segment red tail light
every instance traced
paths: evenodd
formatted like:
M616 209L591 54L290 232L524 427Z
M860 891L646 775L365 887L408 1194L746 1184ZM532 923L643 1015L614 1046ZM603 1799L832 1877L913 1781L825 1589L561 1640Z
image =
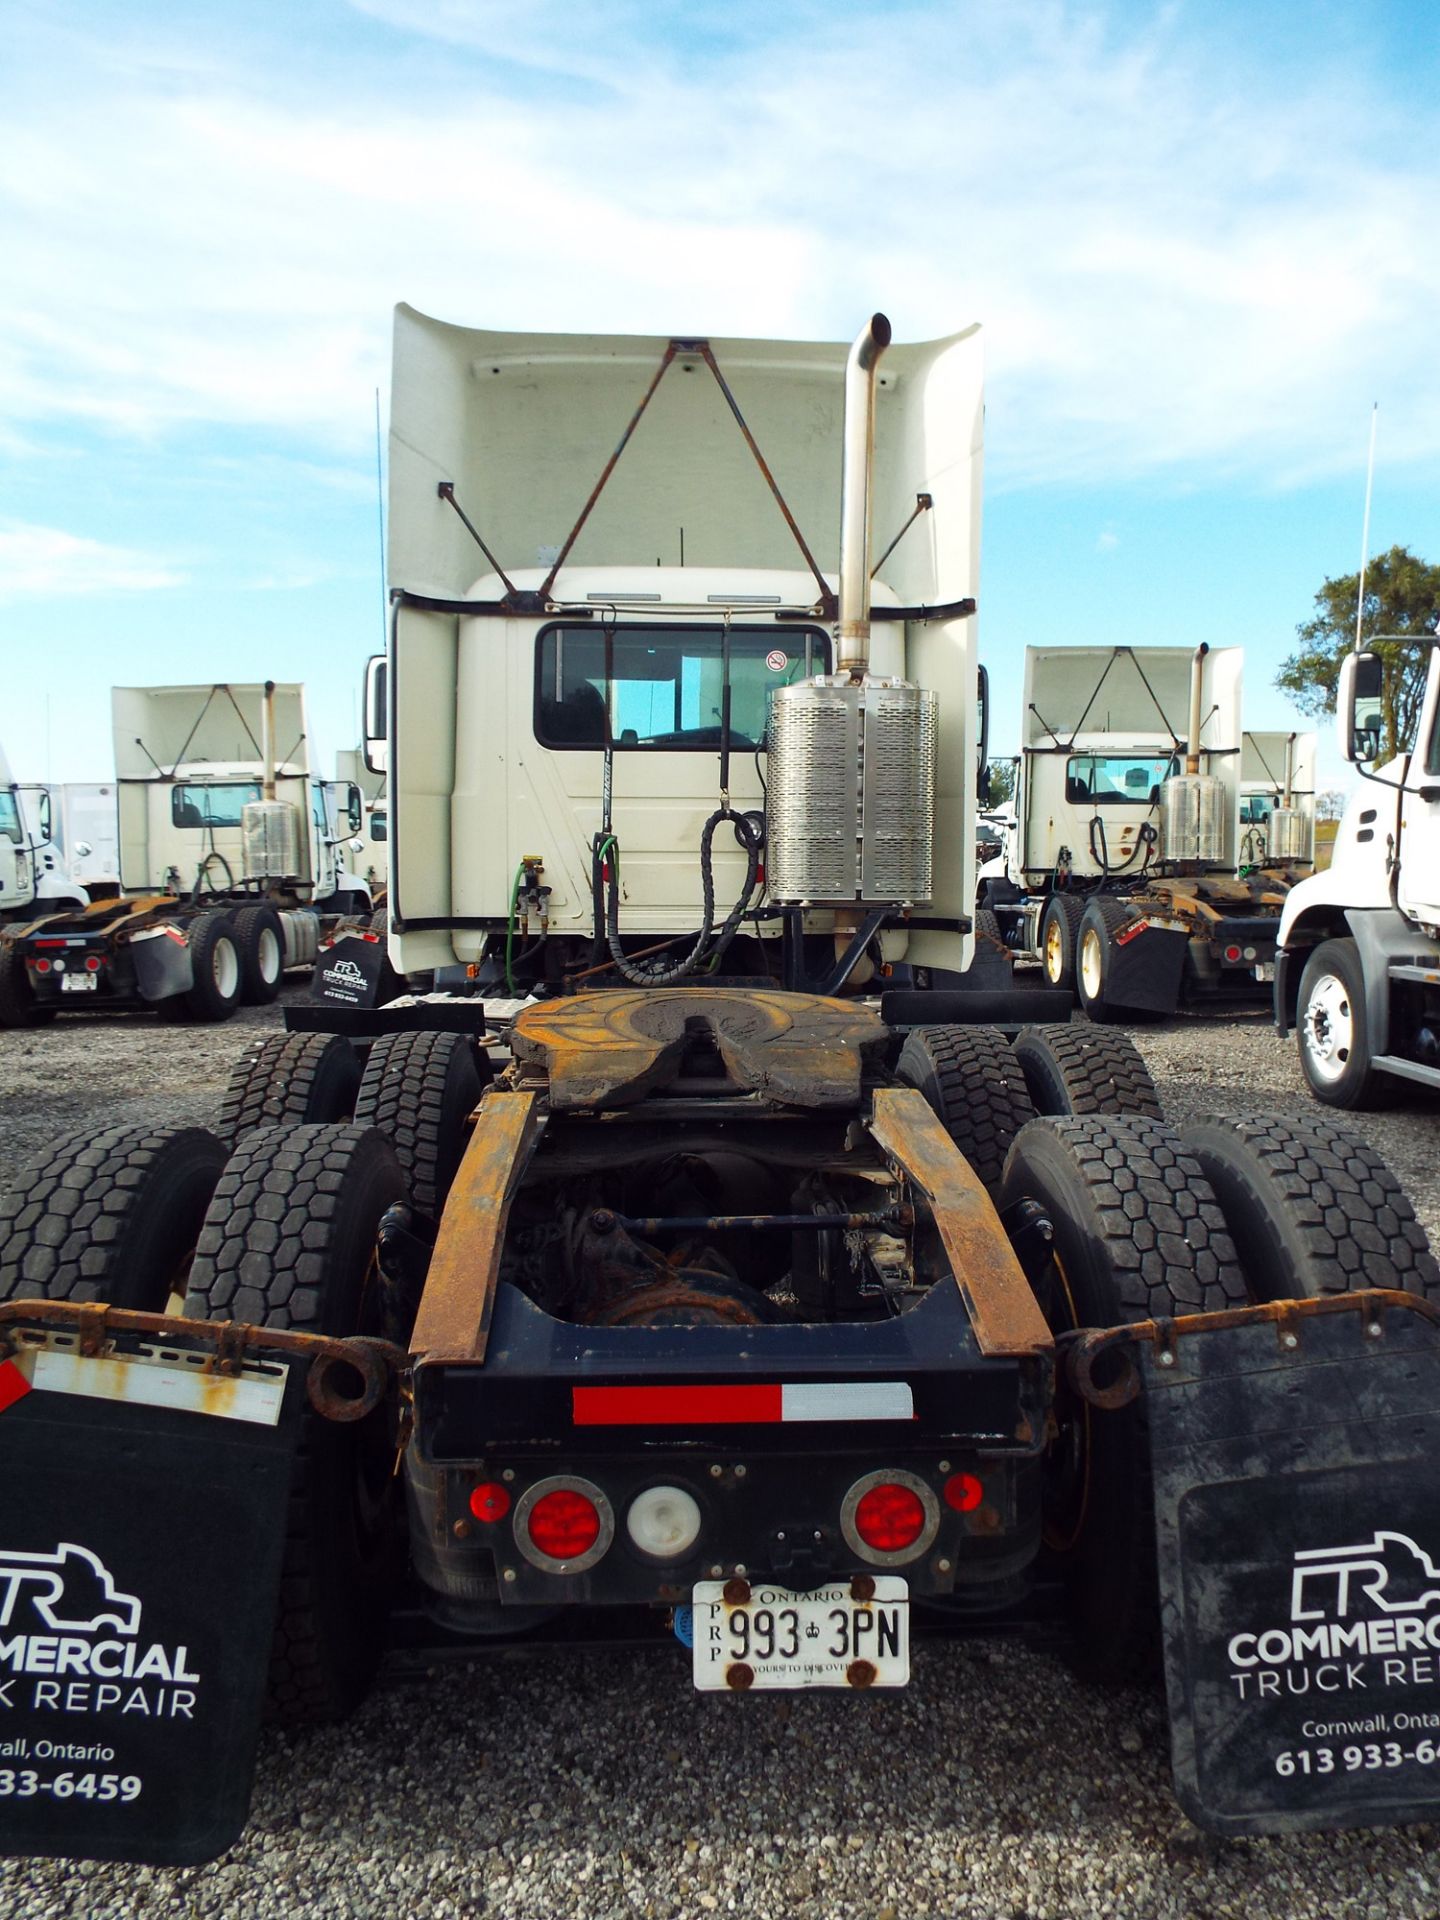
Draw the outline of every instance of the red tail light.
M48 974L52 969L52 964L50 960L42 956L35 959L30 963L38 974Z
M972 1512L980 1506L984 1498L984 1488L979 1478L969 1473L958 1473L950 1476L944 1484L943 1493L947 1505L960 1512Z
M613 1507L603 1491L588 1480L569 1476L557 1476L536 1483L521 1496L515 1508L514 1535L521 1552L532 1564L549 1573L582 1572L599 1561L614 1540L615 1523Z
M869 1490L857 1504L854 1523L857 1532L864 1543L877 1551L889 1553L909 1549L920 1536L925 1526L925 1509L918 1495L908 1487L892 1482L882 1482Z
M500 1482L481 1482L473 1489L469 1498L470 1513L483 1522L493 1523L503 1519L510 1509L511 1499L508 1491Z

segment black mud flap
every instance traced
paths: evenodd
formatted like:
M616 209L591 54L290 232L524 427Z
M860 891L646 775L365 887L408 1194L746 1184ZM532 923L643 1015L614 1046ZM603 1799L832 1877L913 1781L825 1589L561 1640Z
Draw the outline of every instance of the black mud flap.
M1189 943L1185 932L1156 925L1139 915L1111 933L1104 977L1104 997L1108 1005L1165 1015L1173 1013L1178 1005Z
M1312 1308L1196 1332L1139 1351L1152 1435L1166 1673L1177 1796L1191 1820L1212 1832L1241 1836L1440 1818L1440 1327L1420 1312L1393 1305L1398 1296L1369 1294L1305 1303Z
M213 1859L238 1838L247 1816L276 1605L292 1459L305 1408L305 1362L276 1355L230 1379L144 1361L92 1360L49 1350L0 1363L0 1471L7 1494L0 1523L0 1852L181 1865ZM140 1391L181 1404L147 1405L114 1397L117 1366L146 1377Z
M386 944L378 936L358 930L342 932L327 946L322 947L315 962L311 986L311 1001L325 1006L372 1009L382 1000L387 954Z

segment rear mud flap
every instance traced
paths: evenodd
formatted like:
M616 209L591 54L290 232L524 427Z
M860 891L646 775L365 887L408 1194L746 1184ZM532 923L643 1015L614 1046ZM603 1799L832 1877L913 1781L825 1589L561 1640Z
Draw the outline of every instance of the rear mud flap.
M1177 1796L1195 1824L1222 1835L1262 1834L1435 1819L1440 1805L1440 1328L1405 1296L1370 1293L1240 1314L1198 1319L1138 1349L1152 1434L1165 1662Z
M292 1460L305 1408L305 1361L275 1355L231 1378L184 1368L88 1359L54 1350L0 1363L0 1467L8 1494L0 1524L0 1852L181 1865L212 1859L236 1841L246 1820L276 1606ZM186 1407L137 1404L122 1375L150 1395L162 1373Z
M1104 979L1104 997L1108 1005L1163 1014L1173 1013L1179 1000L1189 942L1183 931L1157 926L1138 916L1111 935Z

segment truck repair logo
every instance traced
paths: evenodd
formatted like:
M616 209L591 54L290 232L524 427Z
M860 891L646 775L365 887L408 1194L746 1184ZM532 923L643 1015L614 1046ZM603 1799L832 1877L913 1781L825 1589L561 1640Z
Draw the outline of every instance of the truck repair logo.
M1232 1681L1245 1699L1253 1682L1258 1696L1274 1695L1280 1684L1276 1670L1285 1670L1286 1691L1307 1692L1312 1668L1315 1685L1322 1691L1432 1685L1440 1662L1440 1569L1426 1550L1406 1534L1378 1529L1369 1540L1329 1548L1297 1550L1291 1561L1289 1623L1231 1635L1227 1645Z
M327 983L348 988L363 988L366 984L364 973L357 963L349 959L341 959L325 970L324 977Z
M1384 1615L1421 1614L1440 1601L1440 1570L1417 1542L1400 1533L1379 1530L1367 1544L1330 1549L1307 1549L1295 1553L1291 1595L1291 1619L1296 1621L1347 1617L1361 1609L1360 1595Z
M139 1632L141 1609L139 1598L118 1591L107 1568L93 1552L73 1543L60 1543L52 1554L29 1554L0 1549L0 1629L10 1629L18 1602L24 1597L43 1627L54 1633L98 1633L103 1627L130 1637Z
M192 1718L200 1675L190 1667L189 1648L141 1640L141 1599L121 1590L99 1555L75 1542L61 1542L50 1552L36 1553L0 1548L0 1727L6 1710L27 1708L70 1715L107 1711L150 1718Z

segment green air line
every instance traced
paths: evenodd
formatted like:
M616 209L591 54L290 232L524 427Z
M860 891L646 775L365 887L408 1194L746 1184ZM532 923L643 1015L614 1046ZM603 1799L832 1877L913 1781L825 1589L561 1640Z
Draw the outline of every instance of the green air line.
M516 911L521 882L524 876L524 862L516 868L508 914L505 956L505 975L507 992L511 998L518 998L512 971L513 938L515 929Z

